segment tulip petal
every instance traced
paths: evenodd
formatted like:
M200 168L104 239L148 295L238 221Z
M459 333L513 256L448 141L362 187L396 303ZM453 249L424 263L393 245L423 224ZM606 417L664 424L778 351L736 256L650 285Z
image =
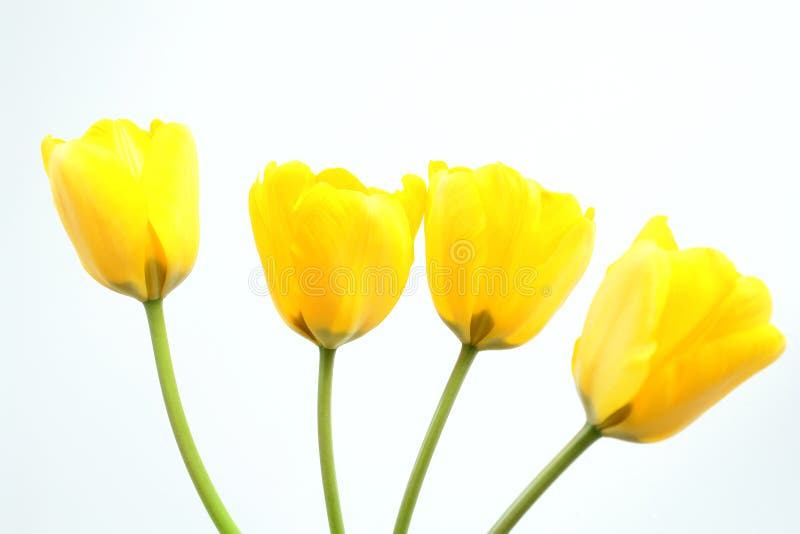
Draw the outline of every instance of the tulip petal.
M147 295L145 276L145 243L148 238L145 200L139 181L131 175L129 166L118 159L115 154L102 147L77 140L60 145L51 152L49 163L50 184L60 217L85 269L99 282L112 289L146 301Z
M368 259L358 280L360 294L364 296L358 314L362 317L355 330L355 338L376 327L388 315L404 290L413 260L413 246L415 232L410 231L407 213L403 205L390 195L370 195L367 199L367 207L370 213L371 229L365 233L363 245L368 252Z
M777 328L769 324L728 335L672 360L651 376L643 386L630 413L621 424L606 433L611 436L645 442L659 441L679 432L736 387L748 378L774 361L785 349L785 338Z
M660 319L667 296L670 264L664 252L654 244L646 241L634 245L609 269L590 307L580 340L576 345L573 361L573 375L585 401L590 422L598 425L627 404L640 388L650 370L650 359L658 347L653 332Z
M314 184L315 179L312 171L305 164L298 162L291 162L279 166L274 163L267 165L259 178L250 189L249 204L253 233L272 300L281 316L288 325L302 335L316 342L310 333L301 312L299 296L298 274L293 264L290 250L292 239L293 211L302 193Z
M528 246L536 252L530 257L529 261L536 265L541 265L548 259L577 220L585 217L593 220L594 210L588 210L585 216L576 198L570 194L547 191L539 186L541 199L541 208L538 212L538 216L534 224L534 233L529 237L531 243L536 243L536 247Z
M141 181L147 200L147 215L154 232L153 247L163 250L165 277L160 293L161 297L165 296L187 276L193 267L197 255L199 239L198 160L194 141L191 133L187 127L175 123L157 124L152 139L150 150L141 172Z
M518 172L502 164L497 164L484 166L475 170L473 175L480 197L493 205L503 207L495 210L486 220L486 231L492 238L487 241L488 252L486 262L488 266L505 266L511 263L511 259L520 245L519 235L524 225L531 223L529 208L529 192L527 184Z
M709 326L706 338L711 340L721 338L739 331L743 331L763 325L769 324L772 311L772 301L769 291L763 281L751 276L739 276L734 288L728 296L722 309L716 318L714 324Z
M668 358L674 353L687 352L693 343L700 342L708 329L716 320L716 315L724 302L735 286L740 276L731 262L721 252L708 248L693 248L669 253L670 268L669 292L660 323L654 333L659 343L657 359Z
M509 317L511 300L515 292L508 272L516 267L516 260L529 245L524 239L526 232L532 228L540 210L539 191L531 194L526 180L516 171L502 164L485 165L473 172L473 179L477 186L479 195L485 205L503 206L486 216L486 258L482 264L475 267L470 278L471 292L475 295L474 308L476 313L486 314L492 327L480 329L478 337L473 333L471 342L485 349L498 338L497 330L506 331L510 322L516 325L520 322L520 317Z
M425 209L426 197L426 189L424 181L417 176L409 174L403 177L402 181L404 188L393 193L393 196L399 200L405 210L411 235L415 236L418 230Z
M507 296L496 294L492 300L492 308L498 310L496 324L491 336L492 340L482 348L506 348L520 345L528 341L540 331L564 302L583 274L591 257L594 241L593 210L587 211L587 216L583 215L577 201L572 195L547 191L534 181L525 179L529 201L518 216L524 223L516 230L516 241L506 261L509 292Z
M518 325L507 332L498 331L497 335L510 347L521 345L531 339L540 332L555 313L563 304L587 268L593 251L595 232L595 223L585 216L576 220L545 263L535 268L535 276L531 277L532 294L527 297L519 295L525 283L520 271L516 271L513 284L518 294L516 299L511 299L507 308L510 315L508 323Z
M486 264L488 245L487 216L478 187L470 171L452 171L448 174L440 173L432 175L426 210L425 223L427 273L430 290L437 311L442 319L464 344L476 342L469 331L473 316L487 310L476 309L477 298L472 286L476 269Z
M44 139L41 146L42 157L45 170L48 176L50 176L50 161L53 153L56 148L57 147L64 144L64 140L56 138L48 134Z

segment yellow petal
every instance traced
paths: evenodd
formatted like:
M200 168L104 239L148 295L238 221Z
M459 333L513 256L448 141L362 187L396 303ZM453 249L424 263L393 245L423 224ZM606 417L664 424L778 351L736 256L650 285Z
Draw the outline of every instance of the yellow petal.
M669 252L670 271L669 291L663 314L655 334L659 344L658 358L669 358L673 352L686 352L692 344L702 341L702 337L714 322L721 305L731 292L740 276L731 262L722 253L705 247Z
M491 319L491 326L478 346L482 349L505 348L512 346L506 338L520 329L542 297L533 286L534 280L539 281L540 272L538 244L534 240L541 209L541 186L530 180L523 180L518 176L513 176L514 184L509 187L498 180L497 187L506 193L510 191L517 197L513 203L506 197L499 203L503 208L489 212L486 225L494 231L487 230L487 234L494 237L488 240L488 252L486 263L475 268L471 279L472 291L476 293L475 308ZM494 200L490 197L483 197L485 205L492 206ZM515 226L502 228L510 219L518 221ZM484 194L491 194L485 186ZM507 196L501 192L498 197Z
M57 147L64 144L64 140L56 138L48 134L44 139L41 146L42 157L45 170L48 176L50 176L50 161L53 153Z
M147 216L165 256L165 279L159 296L164 297L187 276L193 267L197 255L199 240L198 169L197 153L192 135L188 128L180 124L171 123L157 125L141 175L142 186L147 200Z
M511 299L516 293L508 273L516 267L516 261L526 244L521 235L534 225L539 212L538 191L531 195L527 183L518 172L500 163L484 166L474 171L473 176L483 205L488 207L486 221L486 235L492 237L486 240L486 253L483 263L475 267L469 280L470 290L474 295L473 316L470 324L472 344L484 349L494 346L498 337L498 331L505 332L510 326L519 324L522 317L510 315Z
M628 404L646 379L650 368L650 359L657 347L654 332L661 316L669 285L669 262L664 251L651 242L645 241L634 245L609 269L590 307L580 340L573 356L573 374L587 408L587 414L591 423L599 425Z
M535 243L535 247L530 246L537 252L529 260L538 265L547 260L566 234L577 220L585 217L576 198L570 194L547 191L536 184L540 190L541 200L541 208L534 226L535 230L529 238L531 244ZM590 209L587 213L589 219L593 220L594 210Z
M485 310L475 310L476 296L472 289L475 269L485 265L488 252L487 215L478 187L470 171L457 171L446 174L440 173L431 178L425 218L425 233L428 283L437 312L463 343L477 342L470 330L476 330L475 336L486 335L480 327L473 328L473 315L478 316Z
M591 218L584 216L576 199L571 195L546 191L536 182L523 178L513 170L498 163L490 169L484 169L484 183L492 186L484 188L486 204L503 206L488 217L494 238L490 242L491 256L486 269L497 274L492 285L482 284L478 308L488 310L493 320L492 329L478 347L483 349L512 347L525 343L540 331L563 303L587 267L594 244L594 224ZM498 286L501 276L505 287ZM592 209L586 214L594 215Z
M426 199L426 189L424 181L415 175L410 174L403 177L402 181L404 188L392 194L402 205L406 213L410 232L412 236L416 235L425 209Z
M519 239L519 235L526 225L535 224L528 209L538 210L538 206L530 207L528 185L518 172L502 164L485 165L476 170L473 175L480 196L485 206L490 206L489 215L486 219L486 232L493 238L487 241L487 250L486 264L491 267L503 267L512 263L518 246L523 246Z
M367 252L365 256L367 260L361 272L361 277L356 279L359 292L363 296L359 313L361 318L355 330L355 337L360 336L377 326L391 311L405 287L413 260L413 247L415 231L410 231L408 217L403 205L390 195L372 195L367 198L367 207L370 213L370 225L365 231L362 245ZM420 225L417 220L415 230Z
M550 319L563 304L584 273L590 261L594 245L595 227L593 220L587 217L580 217L572 226L544 264L539 265L531 279L532 294L528 297L518 295L517 301L512 301L506 309L509 316L508 323L512 324L516 320L517 324L506 332L497 331L498 338L504 341L505 346L513 347L526 343L541 331ZM524 273L517 269L513 284L519 292L525 286Z
M313 171L301 162L291 162L278 166L274 163L269 164L251 188L249 202L252 227L257 247L272 300L281 316L288 325L303 336L315 341L302 316L300 305L300 288L298 284L298 276L291 255L293 219L293 210L303 192L315 182Z
M608 431L606 435L644 442L651 442L664 439L680 431L742 382L774 361L785 349L785 338L773 325L763 325L751 329L734 333L703 346L694 352L685 354L671 360L649 378L642 387L631 412L622 423Z
M486 348L494 344L498 330L507 330L509 297L514 293L509 277L509 271L522 246L528 245L520 241L520 234L533 225L538 211L538 206L530 206L531 203L538 203L538 197L531 198L526 183L518 172L500 163L480 167L471 174L486 214L486 235L492 237L486 240L485 257L480 265L475 265L468 280L468 290L473 296L472 305L473 309L470 321L470 343L481 348ZM502 209L488 210L486 206L503 206ZM514 324L520 323L520 317L511 317Z
M772 311L772 300L768 289L762 281L752 276L739 276L733 289L726 299L722 309L715 319L714 323L710 325L705 337L709 339L717 339L736 332L742 331L769 324Z
M148 299L145 277L145 245L148 239L146 204L139 181L131 176L129 167L121 162L115 154L101 147L78 140L59 145L51 154L49 164L50 185L61 220L86 270L98 281L109 288L144 300Z

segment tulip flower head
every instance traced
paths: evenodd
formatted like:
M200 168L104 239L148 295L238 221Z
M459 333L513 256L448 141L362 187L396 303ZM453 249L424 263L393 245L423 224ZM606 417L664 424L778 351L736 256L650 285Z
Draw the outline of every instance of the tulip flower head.
M333 349L364 334L379 324L393 308L405 286L413 259L413 241L421 220L426 194L424 181L412 174L403 178L404 189L393 193L364 186L354 175L343 169L328 169L316 175L303 163L291 162L279 166L271 162L251 187L249 201L252 228L272 299L284 321L297 332L320 346Z
M43 163L49 178L55 204L62 222L86 271L104 286L142 301L162 299L189 274L195 262L199 241L198 184L198 164L194 140L188 128L179 124L153 121L149 131L141 129L130 121L104 119L94 124L81 138L67 141L47 136L42 143Z
M573 358L573 375L585 406L589 422L599 428L604 435L632 441L649 442L665 439L681 430L743 381L775 360L785 349L785 338L771 323L771 297L764 283L753 277L741 275L722 253L709 248L679 250L664 217L655 217L648 222L628 251L610 267L591 305L581 336L576 343Z
M535 336L563 303L586 269L593 249L595 227L591 208L584 213L572 195L547 191L533 180L524 178L514 169L499 163L485 166L475 170L460 167L448 168L443 162L431 162L429 169L430 187L425 219L425 230L428 280L435 306L440 316L463 343L482 349L507 348L521 345Z

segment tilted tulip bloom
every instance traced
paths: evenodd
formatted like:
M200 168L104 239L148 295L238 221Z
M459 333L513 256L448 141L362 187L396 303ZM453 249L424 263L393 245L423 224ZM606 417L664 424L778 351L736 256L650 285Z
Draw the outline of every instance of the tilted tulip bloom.
M293 162L281 165L269 164L250 190L249 205L253 232L272 299L284 321L294 330L320 347L320 365L318 407L319 449L329 523L332 532L343 532L333 460L330 418L330 399L333 360L336 348L368 332L385 318L397 301L406 283L413 258L413 242L421 220L425 199L425 184L420 178L410 175L403 178L404 189L391 194L375 188L368 188L344 169L328 169L316 175L303 163Z
M197 254L199 237L198 190L198 165L194 140L188 128L179 124L153 121L149 132L126 120L105 120L94 124L81 138L67 141L47 136L42 143L43 160L59 215L85 269L100 283L111 289L143 301L163 298L185 278L193 267Z
M146 310L160 383L169 419L184 462L197 491L211 518L221 533L239 533L218 495L196 449L182 407L172 366L161 300L189 274L197 256L199 237L198 188L198 160L193 136L185 125L154 120L148 130L141 129L129 120L104 120L95 123L81 138L67 141L47 136L41 144L43 160L58 213L84 267L93 278L108 288L142 301Z
M652 442L667 438L685 427L739 384L775 360L785 349L785 338L771 323L771 298L766 286L756 278L741 275L722 253L708 247L679 250L664 217L654 217L646 225L628 251L610 267L591 305L581 336L576 343L573 358L573 374L587 413L587 424L520 496L490 532L497 534L507 532L567 466L602 435L638 442Z
M631 248L609 270L592 304L573 357L573 373L587 412L588 422L601 429L603 435L634 441L651 442L666 438L681 430L743 381L775 360L785 349L785 337L770 322L772 304L768 289L759 279L739 274L732 263L720 252L707 248L678 249L664 217L655 217L647 224Z
M440 316L464 345L414 466L395 526L395 534L407 532L423 479L445 421L459 388L478 350L511 348L524 344L536 335L564 302L585 271L592 253L595 233L594 209L583 211L573 195L551 192L502 163L483 166L475 170L461 167L448 168L443 162L431 162L429 169L429 192L425 218L425 231L428 281L435 306Z
M459 167L448 169L444 163L434 161L429 168L430 188L425 220L425 234L429 284L437 312L463 343L482 349L507 348L521 345L535 336L563 303L587 267L592 253L595 230L592 208L584 213L572 195L547 191L534 181L523 177L514 169L499 163L472 170Z

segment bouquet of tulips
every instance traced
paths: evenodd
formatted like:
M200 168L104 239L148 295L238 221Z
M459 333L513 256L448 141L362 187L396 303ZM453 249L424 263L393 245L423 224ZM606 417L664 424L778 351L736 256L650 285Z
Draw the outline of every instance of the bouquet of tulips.
M460 350L413 467L395 522L394 534L406 534L434 450L460 388L477 354L486 350L517 348L541 332L582 276L592 255L595 230L594 209L583 210L573 195L552 192L500 162L474 170L433 161L428 168L428 184L413 174L402 178L402 189L392 193L368 187L344 169L328 169L316 174L303 163L268 164L249 191L249 207L253 233L273 303L287 325L319 348L318 431L321 474L331 534L346 532L337 490L330 415L333 368L338 349L370 331L388 316L406 284L414 257L413 242L423 218L428 285L438 314L459 340ZM742 382L775 360L785 349L785 338L771 322L771 298L767 287L757 278L740 274L726 256L712 248L679 249L664 216L655 216L646 223L630 246L608 270L592 302L572 356L572 372L587 418L572 440L540 472L487 530L496 534L509 532L538 498L577 457L602 436L644 443L662 440L680 431ZM143 302L147 317L165 406L182 458L197 491L219 533L238 533L200 458L183 411L171 362L162 301L190 272L197 256L199 233L197 153L188 127L155 120L147 131L126 120L100 120L79 139L65 141L48 136L42 143L43 160L58 213L86 271L102 285Z

